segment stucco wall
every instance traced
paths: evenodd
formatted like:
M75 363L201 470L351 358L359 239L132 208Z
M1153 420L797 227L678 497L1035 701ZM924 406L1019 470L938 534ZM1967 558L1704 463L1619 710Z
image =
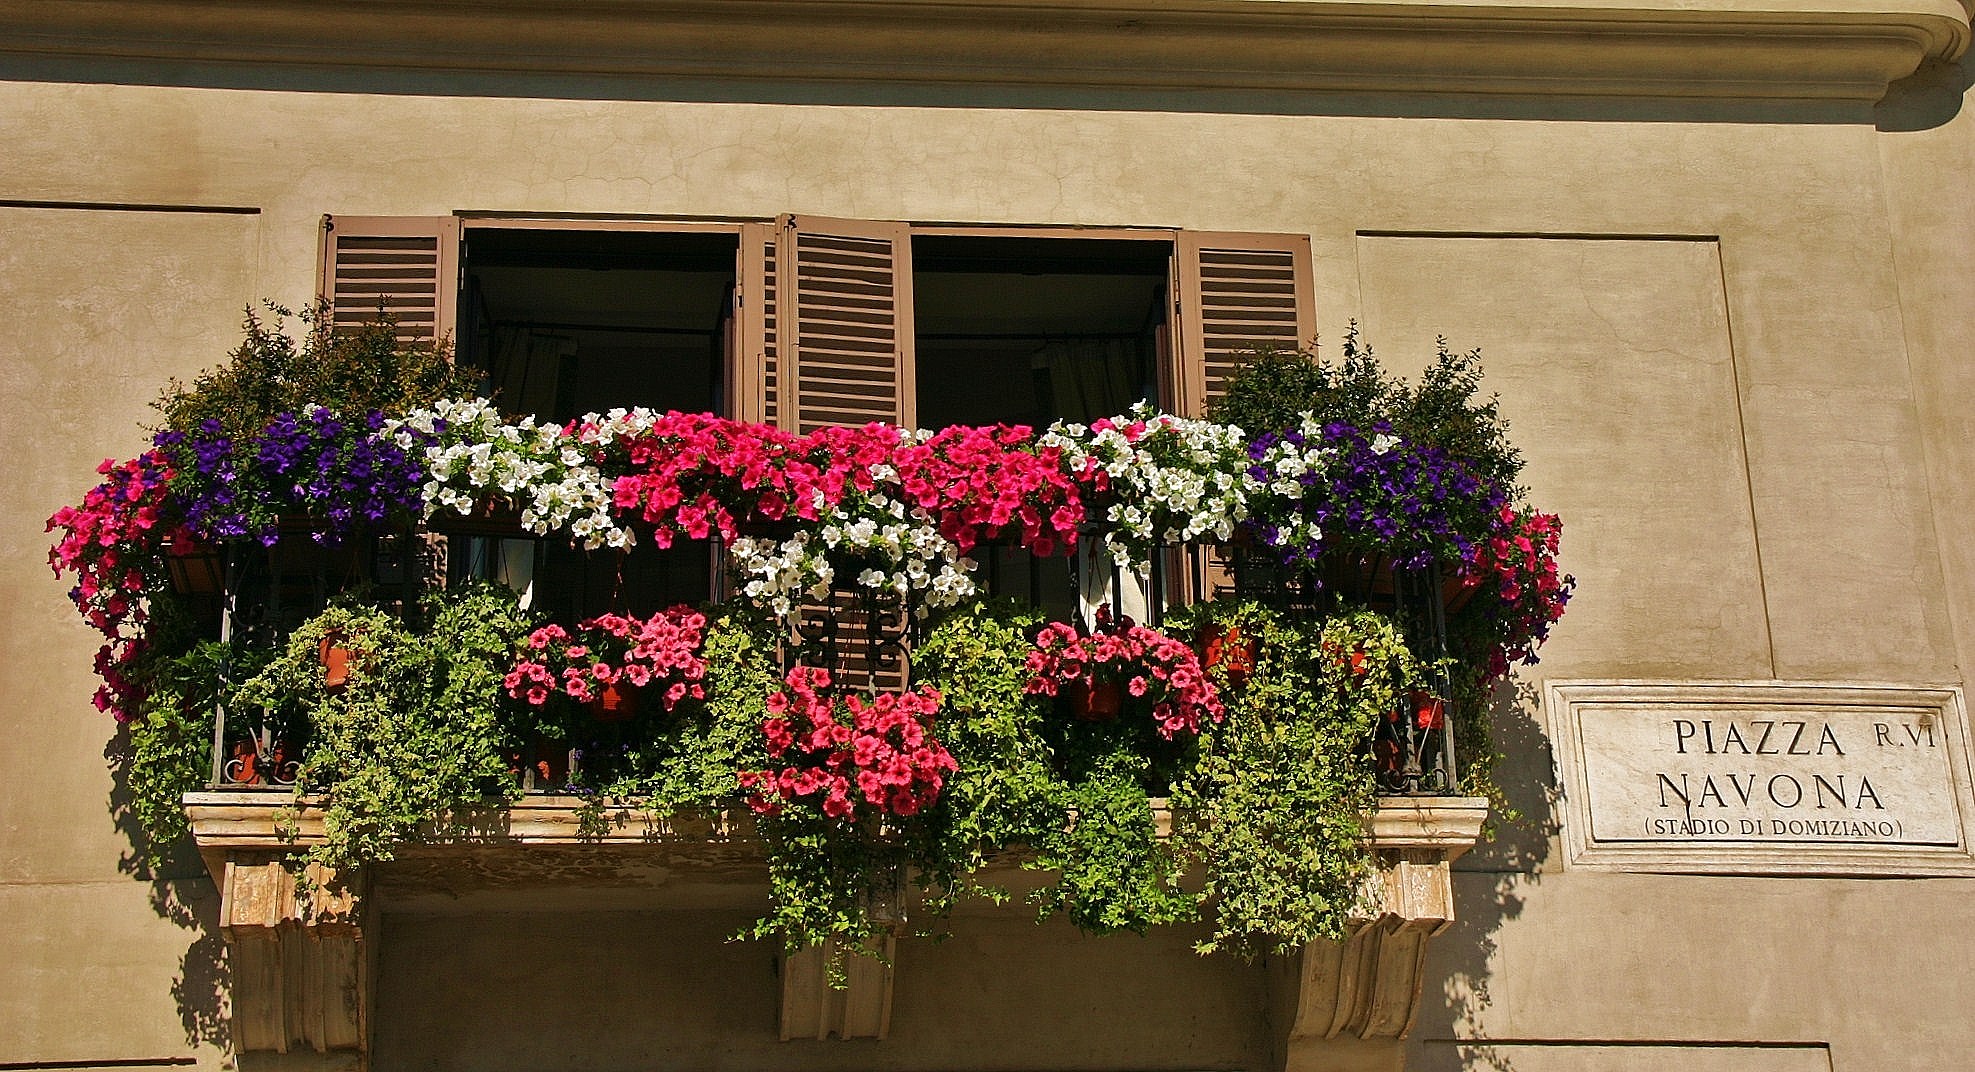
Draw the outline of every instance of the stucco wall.
M766 217L784 211L885 219L1131 225L1311 233L1315 244L1320 330L1333 343L1353 316L1395 367L1418 367L1437 332L1478 347L1527 456L1534 500L1566 516L1565 560L1582 592L1520 696L1535 697L1545 676L1960 683L1975 623L1975 427L1966 413L1975 397L1975 140L1964 67L1941 67L1897 91L1879 118L1856 104L1791 115L1539 105L1514 118L1464 118L1357 107L1155 112L1083 106L1023 109L801 104L524 99L0 83L0 440L11 463L0 478L0 720L12 742L0 759L0 1064L219 1061L212 892L192 861L154 880L133 872L101 753L114 728L88 706L91 641L46 571L41 520L86 487L100 457L131 454L156 385L220 359L250 299L304 300L313 288L320 215L485 211ZM1950 1011L1974 1004L1968 882L1713 878L1564 872L1546 824L1553 792L1541 714L1528 699L1503 705L1504 780L1529 820L1470 858L1458 894L1465 921L1435 946L1446 1002L1421 1018L1416 1065L1545 1068L1920 1069L1975 1049L1975 1028ZM1098 946L970 916L956 941L901 957L898 1044L773 1044L772 975L760 949L717 943L738 919L632 909L529 920L386 905L377 1051L390 1068L579 1067L1256 1068L1266 1061L1258 969L1193 959L1175 934ZM565 1012L623 1040L593 1049L564 1029L481 1022L518 987L547 987L524 1015L556 1025ZM1097 1029L1073 1014L1085 1002L1103 1014ZM1448 1040L1502 1040L1486 1054Z

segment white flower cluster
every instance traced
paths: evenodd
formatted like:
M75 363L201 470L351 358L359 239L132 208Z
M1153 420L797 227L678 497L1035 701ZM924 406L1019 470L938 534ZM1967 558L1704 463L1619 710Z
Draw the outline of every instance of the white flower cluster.
M1106 518L1114 526L1105 535L1106 552L1113 561L1127 568L1148 563L1156 546L1211 538L1224 541L1232 537L1236 523L1248 516L1248 495L1259 486L1249 475L1243 431L1237 427L1165 415L1143 402L1127 414L1110 419L1102 431L1057 421L1039 440L1042 446L1060 448L1068 470L1080 473L1092 461L1110 477L1111 487ZM1135 438L1126 430L1143 425Z
M977 564L960 554L958 546L943 536L924 510L908 510L904 502L880 491L853 496L826 515L814 531L802 531L785 540L742 538L729 549L748 599L783 618L794 620L804 598L827 600L836 578L836 561L863 565L855 580L858 585L875 592L889 591L904 599L919 594L916 612L922 615L932 608L954 605L974 595L977 587L969 574Z
M498 497L520 506L522 527L541 535L567 530L573 541L586 549L630 547L635 539L630 530L619 527L611 515L612 487L582 449L582 443L553 424L538 424L531 416L509 423L487 399L443 400L428 409L416 410L392 428L402 448L415 446L414 430L434 437L424 454L428 478L422 489L427 517L448 510L468 516L485 500Z

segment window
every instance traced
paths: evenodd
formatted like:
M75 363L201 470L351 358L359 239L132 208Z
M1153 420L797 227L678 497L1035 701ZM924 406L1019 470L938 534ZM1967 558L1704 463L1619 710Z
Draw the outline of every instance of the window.
M1259 344L1295 348L1315 333L1310 242L1304 235L1204 233L1179 230L937 226L792 214L773 223L499 219L444 217L325 217L321 288L343 322L391 311L406 335L454 337L462 361L483 370L506 408L558 419L622 404L710 411L804 431L831 424L1045 423L1058 417L1087 421L1145 399L1186 415L1201 415L1243 353ZM704 548L628 556L620 582L617 563L520 541L484 538L454 550L458 570L536 584L537 598L559 613L582 614L706 598L718 567ZM1073 599L1067 578L998 552L983 566L990 586L1062 612Z

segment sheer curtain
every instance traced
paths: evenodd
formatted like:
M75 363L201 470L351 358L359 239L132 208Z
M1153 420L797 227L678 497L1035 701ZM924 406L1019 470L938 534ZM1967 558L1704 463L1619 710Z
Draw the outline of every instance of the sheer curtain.
M1138 338L1112 338L1048 340L1034 353L1031 366L1048 371L1051 388L1051 408L1063 419L1081 422L1122 413L1141 397L1141 352Z

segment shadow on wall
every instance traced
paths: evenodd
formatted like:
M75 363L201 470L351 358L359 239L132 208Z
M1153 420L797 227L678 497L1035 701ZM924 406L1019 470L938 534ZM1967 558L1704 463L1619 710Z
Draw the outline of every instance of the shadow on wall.
M1556 783L1549 738L1535 716L1541 701L1540 681L1512 679L1493 693L1490 715L1495 750L1500 756L1497 774L1508 813L1491 819L1491 837L1455 864L1456 925L1431 943L1426 978L1441 980L1442 1002L1425 1002L1411 1037L1415 1040L1410 1072L1515 1072L1508 1056L1500 1053L1479 1058L1482 1064L1463 1064L1460 1048L1445 1042L1476 1036L1494 999L1490 987L1498 931L1505 922L1519 917L1525 905L1519 890L1540 883L1560 830L1560 792Z
M1923 63L1913 75L1892 84L1886 96L1875 109L1875 125L1879 131L1895 133L1927 130L1944 125L1954 118L1971 88L1975 88L1975 62L1971 62L1972 53L1953 64L1931 60Z
M119 859L119 871L149 885L150 906L159 917L186 931L192 940L182 955L171 989L188 1045L227 1048L230 1044L228 963L219 924L219 894L188 838L161 849L153 843L138 820L129 780L133 749L128 731L121 726L103 750L113 779L108 808L117 828L131 844Z
M1676 96L1545 97L1511 93L1451 92L1377 92L1284 88L1137 88L1082 84L987 84L967 82L767 79L653 74L546 73L519 69L480 70L280 65L254 62L156 61L110 56L77 57L0 53L0 81L60 82L263 91L571 100L765 104L803 106L1182 112L1213 114L1562 121L1860 125L1874 121L1874 104L1855 100L1701 99ZM1958 113L1963 96L1934 84L1926 68L1894 87L1908 86L1917 99L1901 121L1940 125ZM1929 63L1950 72L1958 66Z

